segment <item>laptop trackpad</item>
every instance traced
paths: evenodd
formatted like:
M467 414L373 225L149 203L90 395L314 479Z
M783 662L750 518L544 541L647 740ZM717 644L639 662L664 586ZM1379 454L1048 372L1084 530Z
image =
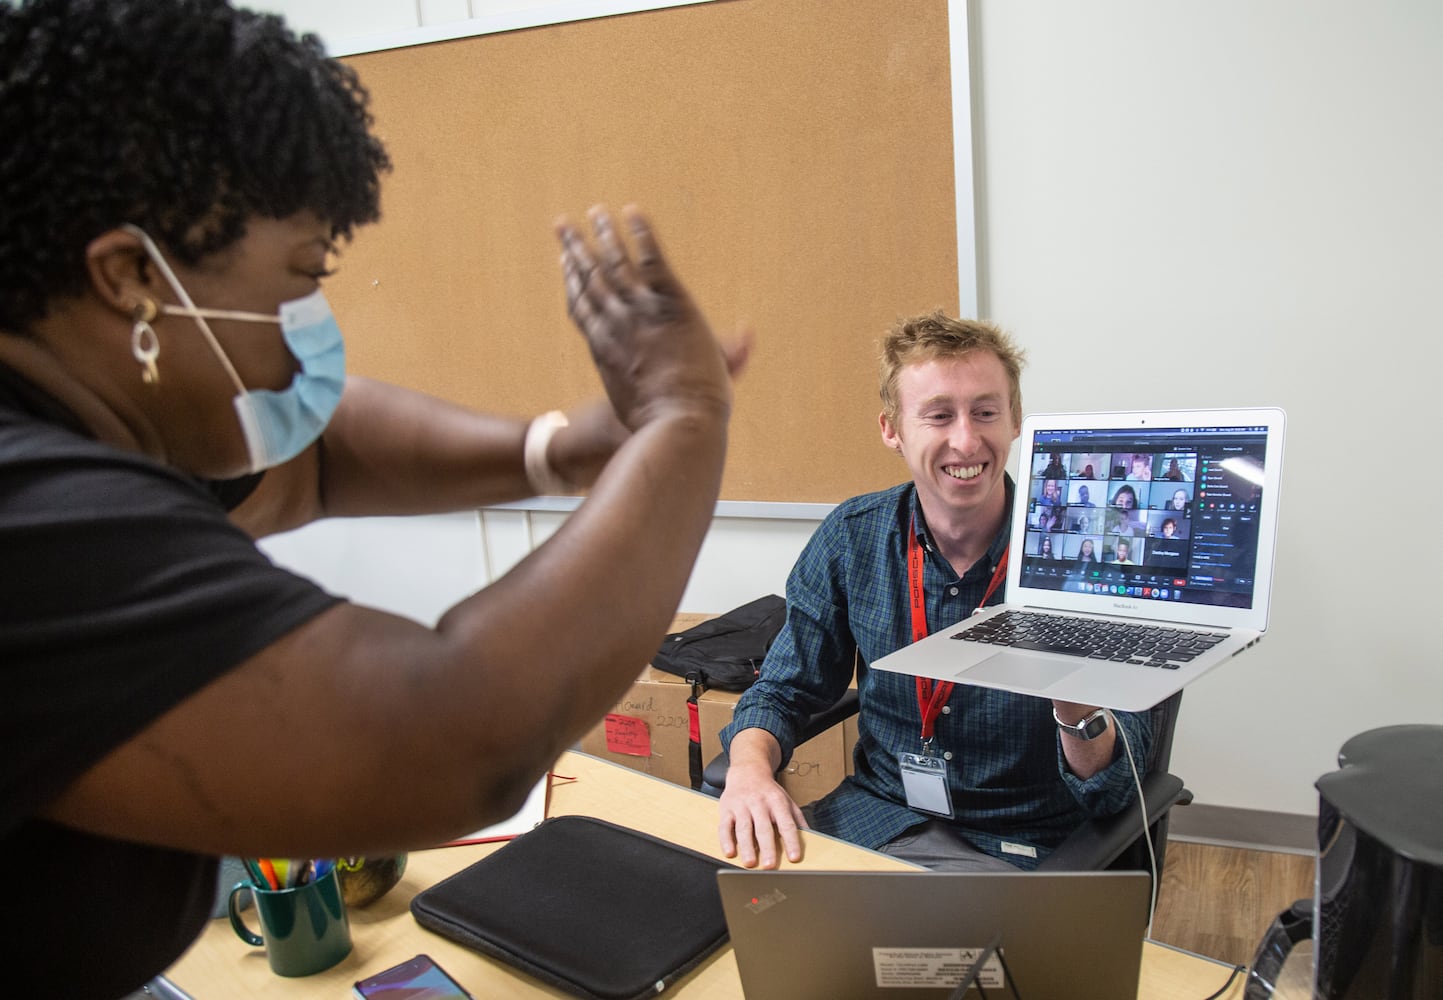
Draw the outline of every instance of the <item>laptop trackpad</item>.
M1085 665L1085 661L1071 662L1048 660L1022 653L1005 650L960 673L956 676L965 682L982 682L1007 687L1015 687L1038 691L1045 689Z

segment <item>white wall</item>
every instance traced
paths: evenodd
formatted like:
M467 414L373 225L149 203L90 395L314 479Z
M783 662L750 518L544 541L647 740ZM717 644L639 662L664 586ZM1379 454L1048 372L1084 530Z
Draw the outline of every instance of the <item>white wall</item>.
M449 607L499 577L564 524L565 512L509 508L431 517L330 520L263 540L261 546L271 559L358 603L399 614L432 626ZM768 593L784 594L787 573L818 522L815 517L745 517L720 514L712 523L679 606L679 612L720 613Z
M1443 267L1443 186L1434 179L1443 156L1443 4L1221 0L1206 4L1166 0L974 0L971 44L982 312L1011 329L1030 350L1026 409L1278 404L1290 413L1273 618L1266 642L1188 689L1173 762L1201 803L1307 814L1317 809L1312 781L1335 766L1336 749L1347 737L1377 725L1443 721L1443 672L1428 640L1442 548L1432 506L1443 490L1443 465L1433 458L1439 326L1435 291ZM716 520L680 610L715 612L782 588L787 569L816 522L723 517ZM564 514L488 511L483 532L451 522L481 554L387 555L371 564L383 576L408 575L412 615L424 618L489 574L502 571L564 520ZM354 532L391 529L376 522L327 543L351 552L342 592L367 591L369 573L353 561L370 545ZM329 565L327 551L289 538L276 546L284 557ZM455 574L437 569L457 557L467 564ZM444 581L426 601L415 590Z
M1439 286L1443 265L1443 4L1432 2L1093 0L984 0L974 6L973 49L984 311L1014 332L1030 351L1024 401L1029 411L1119 406L1279 404L1289 413L1273 620L1261 646L1188 688L1173 763L1203 803L1304 813L1317 810L1312 781L1335 766L1338 746L1356 732L1394 723L1443 723L1443 672L1433 635L1442 549L1433 503L1443 490L1443 462L1438 461Z

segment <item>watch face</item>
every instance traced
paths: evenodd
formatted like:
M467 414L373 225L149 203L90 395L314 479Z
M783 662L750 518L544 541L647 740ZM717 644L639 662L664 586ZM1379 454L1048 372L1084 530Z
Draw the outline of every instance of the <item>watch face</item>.
M1067 724L1057 720L1061 729L1077 738L1088 741L1098 738L1106 731L1108 724L1108 716L1103 709L1098 711L1074 724Z

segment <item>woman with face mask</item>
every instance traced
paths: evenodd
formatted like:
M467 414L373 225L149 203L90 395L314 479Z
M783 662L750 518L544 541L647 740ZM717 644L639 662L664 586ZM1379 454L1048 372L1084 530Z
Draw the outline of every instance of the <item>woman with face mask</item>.
M7 696L0 826L10 889L27 914L7 943L6 990L22 996L121 997L167 967L199 932L213 905L217 855L322 857L402 851L438 843L509 816L553 761L604 713L657 646L681 597L719 491L734 375L746 348L719 346L639 213L592 212L589 229L558 223L568 310L596 360L608 399L586 408L524 421L486 416L345 372L344 337L320 289L339 249L378 214L379 178L389 167L356 75L272 17L231 9L221 0L38 0L0 7L0 214L0 628L0 674ZM452 607L433 628L345 602L269 562L254 539L323 517L442 512L586 486L590 495L554 536L494 585Z

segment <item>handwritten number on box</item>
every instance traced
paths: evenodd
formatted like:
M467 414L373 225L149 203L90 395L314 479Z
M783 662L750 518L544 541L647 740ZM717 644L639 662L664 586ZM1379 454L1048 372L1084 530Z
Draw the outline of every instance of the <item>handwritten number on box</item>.
M604 721L606 746L608 751L628 755L646 757L651 756L651 744L649 728L645 720L640 718L615 714L607 714Z

